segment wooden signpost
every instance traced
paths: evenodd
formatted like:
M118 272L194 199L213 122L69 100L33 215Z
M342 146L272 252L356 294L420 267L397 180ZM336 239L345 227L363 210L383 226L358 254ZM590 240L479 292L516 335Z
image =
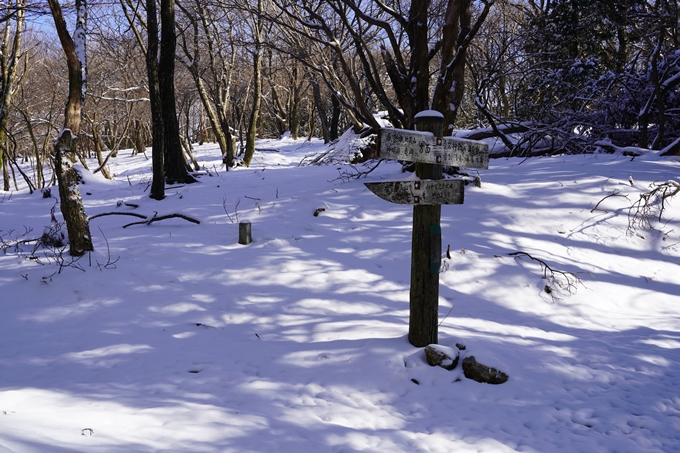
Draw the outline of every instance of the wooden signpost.
M488 146L483 142L447 137L443 137L443 115L436 111L424 111L415 116L417 131L383 128L378 132L378 154L380 158L416 162L416 180L365 183L366 187L381 198L394 203L414 205L412 240L409 333L409 342L418 348L438 343L438 317L439 273L441 265L441 204L464 204L464 184L462 180L442 180L442 165L481 169L488 169Z
M378 146L380 157L386 159L470 168L488 169L488 147L484 142L450 137L437 137L431 132L412 131L398 129L382 128L378 136ZM422 127L423 121L416 124Z

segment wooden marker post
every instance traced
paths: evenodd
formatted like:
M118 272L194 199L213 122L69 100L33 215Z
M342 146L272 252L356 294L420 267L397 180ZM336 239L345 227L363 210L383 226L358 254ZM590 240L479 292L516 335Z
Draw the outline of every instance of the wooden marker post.
M251 227L251 223L246 220L239 222L239 238L238 243L243 245L247 245L252 242Z
M409 328L409 340L412 345L420 347L438 343L438 315L439 275L441 256L441 205L424 205L418 204L413 207L412 249L411 264L410 309ZM418 113L415 119L416 129L420 131L432 132L438 144L441 144L444 118L441 113L432 111ZM422 180L430 180L437 181L442 179L442 165L427 163L416 163L416 175Z
M418 180L365 183L366 187L381 198L394 203L414 204L413 215L409 332L409 342L418 348L438 343L438 315L439 275L441 264L441 204L462 204L464 200L464 183L460 180L442 180L442 165L484 169L488 168L488 146L482 142L443 136L444 116L438 111L425 111L415 115L416 131L382 128L378 134L378 153L380 158L416 162L416 173Z

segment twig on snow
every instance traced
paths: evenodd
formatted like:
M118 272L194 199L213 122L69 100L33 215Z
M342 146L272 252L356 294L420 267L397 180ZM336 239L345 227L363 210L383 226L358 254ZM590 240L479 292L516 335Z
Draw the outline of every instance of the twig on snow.
M579 284L585 287L577 273L559 270L552 268L548 263L541 259L535 257L525 252L520 251L507 254L516 258L527 257L533 261L539 263L543 272L543 279L548 281L549 283L544 286L543 290L555 301L555 286L566 289L566 290L570 295L575 293Z
M154 222L160 221L172 218L180 218L187 221L192 222L190 223L200 224L200 221L191 217L181 214L177 213L169 214L161 216L157 216L157 213L154 213L154 215L141 222L134 222L123 226L124 229L130 226L137 225L146 224L144 225L149 225Z
M598 210L599 205L605 200L612 197L620 197L629 198L625 195L623 195L617 190L615 190L615 191L601 199L590 212L592 213L597 210Z

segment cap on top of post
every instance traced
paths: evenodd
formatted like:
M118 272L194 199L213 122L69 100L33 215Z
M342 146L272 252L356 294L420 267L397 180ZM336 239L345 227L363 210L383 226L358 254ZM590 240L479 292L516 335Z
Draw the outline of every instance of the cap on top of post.
M437 139L437 145L441 145L441 140L443 133L444 115L438 111L434 110L424 110L415 115L414 119L416 130L432 132Z
M444 116L441 112L434 110L424 110L414 115L415 122L428 121L432 121L436 122L440 121L444 122Z

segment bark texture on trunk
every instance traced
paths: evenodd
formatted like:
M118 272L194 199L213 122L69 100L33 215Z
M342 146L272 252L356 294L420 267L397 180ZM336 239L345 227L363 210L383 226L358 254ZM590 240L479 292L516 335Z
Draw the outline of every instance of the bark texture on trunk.
M158 52L159 46L157 12L155 0L147 0L146 4L147 8L147 19L148 39L146 59L152 124L152 181L150 197L156 200L162 200L165 196L165 174L164 159L163 122L161 107L158 67Z
M90 251L94 250L87 218L84 209L79 187L81 177L74 167L75 153L77 146L77 139L69 129L64 129L57 140L55 147L55 166L59 183L60 207L67 227L69 242L69 253L73 256L81 256Z
M175 15L174 0L161 0L161 8L160 12L161 22L161 32L160 55L158 69L161 109L163 125L163 136L165 156L165 175L168 183L191 183L196 182L195 178L189 174L181 145L179 123L176 110L174 81L175 77L175 56L177 40L175 30Z
M262 69L262 32L263 24L261 10L262 12L262 0L258 0L258 13L255 26L255 47L254 62L253 101L249 125L246 138L246 144L244 156L244 164L247 168L252 160L255 149L255 142L257 130L257 125L260 115L262 83L261 77Z

